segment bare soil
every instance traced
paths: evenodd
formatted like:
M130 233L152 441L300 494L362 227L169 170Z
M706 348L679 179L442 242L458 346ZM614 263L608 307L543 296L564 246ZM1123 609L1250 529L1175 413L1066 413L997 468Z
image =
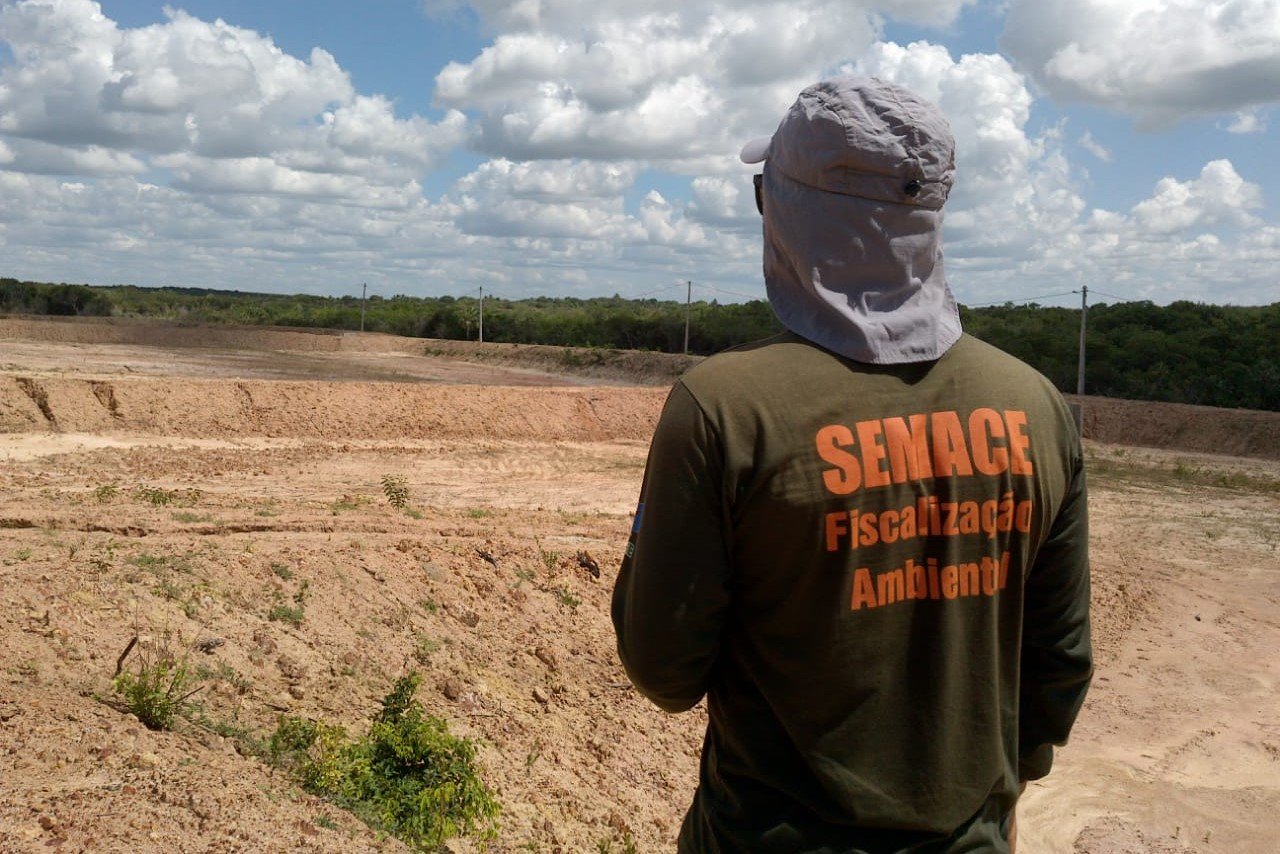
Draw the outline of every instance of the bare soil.
M137 328L128 342L0 337L0 851L402 851L331 804L304 793L249 751L283 713L317 717L361 731L396 677L413 668L424 674L420 700L456 732L478 739L483 773L504 806L495 851L517 851L669 850L695 784L704 712L666 716L635 695L616 660L607 609L662 389L580 386L581 378L396 350L272 350L260 340L198 348L199 330L186 329L183 345L148 346ZM1019 809L1023 852L1273 852L1280 805L1280 462L1090 443L1097 678L1072 740L1045 781L1032 785ZM198 714L168 732L152 732L118 707L110 687L118 656L135 632L143 655L169 644L205 673ZM408 512L390 506L378 482L386 473L404 477L411 497ZM274 605L302 598L303 614L297 625L268 617ZM598 580L578 561L580 552L599 562ZM456 852L484 847L455 839Z

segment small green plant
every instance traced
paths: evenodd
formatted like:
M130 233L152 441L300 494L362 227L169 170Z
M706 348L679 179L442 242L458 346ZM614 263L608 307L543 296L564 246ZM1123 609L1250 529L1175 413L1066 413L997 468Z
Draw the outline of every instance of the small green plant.
M539 553L540 559L548 572L554 572L557 566L560 557L558 553L554 551L543 549L537 537L535 537L535 544Z
M94 495L97 501L101 503L107 503L117 496L119 491L117 486L113 484L101 484L95 488Z
M576 611L577 607L581 604L581 599L573 594L568 588L563 586L552 589L561 607Z
M270 761L289 772L305 789L342 805L375 829L391 833L419 851L435 851L450 837L469 833L488 840L496 834L497 801L477 775L473 742L450 734L444 721L426 714L413 697L420 680L415 672L397 680L366 735L351 738L341 726L295 717L281 718L267 746Z
M468 518L475 519L485 518L493 515L491 510L480 508L474 508L469 510L468 510L466 514Z
M167 578L163 578L157 584L153 591L158 595L162 596L167 599L180 602L185 599L186 593L184 589Z
M322 828L329 830L337 830L338 828L337 824L328 815L320 814L314 818L313 823Z
M179 556L165 555L155 556L143 553L129 558L127 562L131 565L160 576L169 570L189 574L193 572L193 568L190 553Z
M329 505L331 513L335 515L343 511L358 509L362 504L367 503L368 499L363 496L358 496L344 495Z
M419 605L427 612L435 615L438 611L439 606L436 602L427 598L419 600Z
M637 848L634 839L630 833L627 832L623 834L620 842L622 854L636 854ZM597 854L613 854L614 850L613 839L605 839L598 842L596 848Z
M287 605L278 595L268 614L268 620L286 623L295 626L301 625L305 615L305 609L303 605Z
M10 668L10 672L25 679L35 678L39 676L39 664L33 659L28 659L18 663Z
M184 523L197 523L210 521L212 517L208 515L198 514L187 511L184 511L173 514L172 518L176 521Z
M248 693L253 687L253 682L246 677L229 664L223 661L218 661L215 665L211 666L203 664L198 665L195 669L195 678L200 681L207 681L222 682L231 686L240 694Z
M144 503L148 503L154 506L166 506L176 501L176 492L154 487L140 486L133 491L132 496L135 500Z
M440 643L433 639L423 636L417 636L413 651L413 656L415 660L424 665L427 663L431 655L439 649Z
M185 655L180 658L173 654L166 640L157 650L139 652L136 670L119 672L113 679L113 690L122 697L126 709L151 730L170 730L176 717L189 711L192 707L190 700L201 688L191 686L197 681L187 662ZM135 635L120 658L121 663L136 646L139 638Z
M403 509L407 507L410 499L410 493L406 480L403 476L387 474L381 478L381 485L388 502L397 509Z
M294 605L286 605L279 592L274 593L273 605L268 614L269 620L287 623L296 627L302 623L305 612L305 602L310 582L304 579L292 598Z
M23 548L15 552L15 556L18 561L24 562L30 559L33 553L30 548Z
M278 563L271 563L270 568L273 574L285 581L291 580L293 576L291 568L284 564Z

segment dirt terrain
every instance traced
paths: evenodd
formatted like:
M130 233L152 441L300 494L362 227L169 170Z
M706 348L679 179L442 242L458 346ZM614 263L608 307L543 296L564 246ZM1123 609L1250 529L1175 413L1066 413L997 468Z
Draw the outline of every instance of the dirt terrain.
M161 332L150 346L144 329L68 323L43 337L0 317L0 851L403 851L255 758L251 749L283 713L325 719L361 731L396 678L412 668L425 675L418 699L478 745L482 772L504 806L494 851L669 851L695 783L704 713L665 716L635 695L616 660L607 607L663 390L584 382L551 352L518 365L518 353L440 347L434 356L387 336L356 338L345 349L302 346L299 333ZM1097 678L1075 734L1049 779L1031 786L1020 808L1022 852L1274 852L1280 835L1280 462L1089 442ZM167 645L187 653L204 676L196 713L169 732L152 732L118 708L110 688L118 657L136 632L143 652ZM391 507L379 481L387 474L405 478L408 510ZM296 621L269 617L280 603L299 604ZM656 383L665 366L638 370L637 382ZM599 579L578 561L581 552L599 562ZM486 850L460 838L454 851Z

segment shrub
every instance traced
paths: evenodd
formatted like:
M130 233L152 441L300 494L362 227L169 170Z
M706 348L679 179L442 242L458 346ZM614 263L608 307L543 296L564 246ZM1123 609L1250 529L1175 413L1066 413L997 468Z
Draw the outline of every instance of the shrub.
M117 674L113 681L114 691L123 697L125 707L151 730L167 730L171 728L176 717L189 711L191 707L190 698L201 689L190 685L197 680L189 669L185 657L179 659L165 646L152 655L140 655L136 672L124 671ZM126 650L124 658L136 643L136 637Z
M267 747L271 761L290 772L303 787L350 810L370 826L391 833L418 850L437 850L448 838L465 833L492 839L500 806L476 773L474 743L450 734L444 720L425 714L413 696L420 679L414 672L398 680L386 698L367 735L352 739L341 726L293 717L281 719Z
M380 479L384 493L389 503L397 509L405 509L409 503L410 495L405 477L387 474Z

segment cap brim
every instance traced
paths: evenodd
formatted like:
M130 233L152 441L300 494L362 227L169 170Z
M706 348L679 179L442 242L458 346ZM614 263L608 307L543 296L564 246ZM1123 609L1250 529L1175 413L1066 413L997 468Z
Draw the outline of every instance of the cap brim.
M748 142L742 149L740 153L740 158L742 162L749 164L753 164L762 162L768 159L772 141L772 137L763 137Z

